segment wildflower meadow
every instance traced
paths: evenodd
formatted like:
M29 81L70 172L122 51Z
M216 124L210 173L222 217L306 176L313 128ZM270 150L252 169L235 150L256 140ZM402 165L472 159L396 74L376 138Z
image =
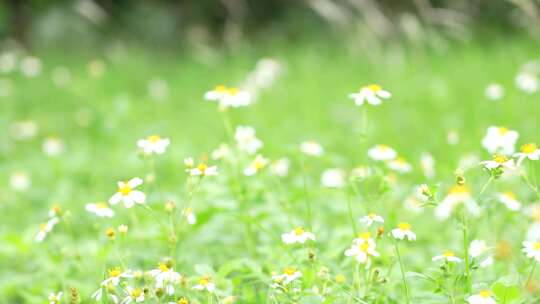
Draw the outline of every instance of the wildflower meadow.
M226 304L239 303L337 304L540 303L540 190L540 123L540 60L536 38L490 31L477 33L466 43L450 39L435 48L393 41L375 49L352 49L344 37L308 35L292 43L276 37L203 51L197 48L179 52L109 40L103 48L66 52L61 47L33 50L9 43L0 52L0 241L0 303L38 303L61 304L98 303Z

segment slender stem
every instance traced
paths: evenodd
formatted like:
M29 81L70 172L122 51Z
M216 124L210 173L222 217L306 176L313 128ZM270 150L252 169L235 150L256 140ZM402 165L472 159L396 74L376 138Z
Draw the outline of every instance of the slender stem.
M311 200L310 200L308 188L304 162L303 162L302 158L300 159L302 176L303 185L304 195L306 206L306 214L307 220L306 218L308 228L312 231L312 215Z
M491 175L490 177L483 186L481 190L477 196L476 199L477 201L487 189L491 182L492 182L493 178Z
M362 116L361 121L362 125L361 136L361 141L362 143L366 141L367 137L368 125L368 116L367 107L365 104L362 109Z
M537 263L536 259L535 261L526 281L525 286L526 288L529 285L530 281L531 280L537 264Z
M347 204L349 217L351 222L351 226L353 231L353 237L355 237L359 234L358 233L354 217L352 209L351 200L351 196L348 192L347 195Z
M468 247L468 231L466 219L465 211L463 211L462 216L462 221L463 241L465 265L465 266L467 281L467 292L470 293L472 289L472 279L470 269L470 265Z
M406 279L403 263L401 258L397 243L398 242L394 242L394 244L396 255L397 256L400 267L405 294L406 299L406 303L409 304L410 302L409 290L408 285Z

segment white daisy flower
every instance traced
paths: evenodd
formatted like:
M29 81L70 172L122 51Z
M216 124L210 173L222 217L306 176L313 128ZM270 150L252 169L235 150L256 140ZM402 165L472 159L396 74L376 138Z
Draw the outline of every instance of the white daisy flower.
M269 162L269 160L265 158L261 155L257 155L247 168L244 169L244 175L249 176L255 175L256 174L266 167Z
M517 75L515 79L515 83L518 88L526 93L531 94L537 92L539 88L539 82L538 78L534 75L528 72L522 72Z
M481 165L488 170L492 170L500 168L506 169L510 169L511 170L515 168L514 161L513 159L510 159L503 155L494 155L492 159L493 160L481 161L480 164Z
M371 168L370 168L366 166L358 166L351 170L350 176L357 179L362 180L370 176L371 176L372 172Z
M235 133L235 138L237 142L238 148L240 150L248 153L249 154L253 154L257 152L263 145L262 141L257 138L255 133L255 129L249 126L237 126Z
M357 106L362 106L366 100L370 105L378 105L382 104L382 99L387 99L391 97L391 93L382 89L381 85L373 84L363 87L356 93L349 94L349 97L354 100L354 101Z
M42 64L40 59L36 57L30 56L23 58L20 62L20 70L23 75L30 78L33 78L37 76L41 73L42 69Z
M381 216L374 213L369 213L361 218L360 221L362 223L368 227L370 227L374 222L383 223L384 223L384 219Z
M474 258L479 257L490 249L486 244L487 243L483 240L473 240L470 245L468 251L470 256Z
M145 154L149 155L154 153L157 154L163 154L170 143L170 140L167 138L161 138L160 136L156 135L151 135L145 139L141 139L137 141L137 146L142 149Z
M65 145L62 139L61 139L57 137L49 137L44 140L42 147L43 152L48 156L54 157L59 155L63 153L65 149Z
M124 291L126 295L126 297L122 300L121 304L128 304L134 301L135 302L137 303L144 302L145 298L145 295L142 289L138 288L134 288L130 286L126 286Z
M189 172L191 176L202 176L200 177L209 176L214 176L218 174L218 170L217 166L210 166L210 168L207 164L203 163L201 163L196 167L192 168Z
M232 87L226 90L220 101L220 106L225 108L227 107L231 107L235 108L249 105L251 102L251 95L249 92Z
M226 143L222 143L218 148L211 153L211 155L212 159L217 160L228 158L229 154L230 156L230 151L229 147Z
M212 280L213 279L209 276L204 276L199 279L198 284L197 284L191 288L196 290L203 291L209 291L207 292L212 293L214 292L216 287Z
M497 154L510 155L514 153L515 147L516 142L519 136L518 132L502 127L491 126L487 130L486 136L482 139L482 146L491 154Z
M290 164L290 160L286 158L281 158L272 162L270 168L271 168L271 172L277 176L282 177L284 177L288 175Z
M496 304L495 298L494 300L491 296L491 295L490 291L484 290L479 292L479 293L468 297L467 300L468 304Z
M450 189L448 194L442 201L435 209L435 214L437 218L441 219L445 219L449 218L452 212L457 205L463 203L464 205L471 214L476 216L480 213L480 209L478 205L475 200L474 200L468 187L464 185L455 185Z
M12 189L19 192L24 192L28 190L30 188L31 184L31 180L29 176L26 172L20 171L19 172L15 172L11 174L9 182Z
M213 89L209 91L208 91L204 94L204 98L207 100L212 101L220 101L224 96L227 91L227 87L223 85L218 85Z
M524 159L526 158L530 160L536 160L540 159L540 149L538 149L537 145L533 143L529 143L521 146L520 151L520 152L515 153L513 156L518 158L517 162L517 166L520 166Z
M97 202L99 203L90 203L85 205L85 209L89 212L93 213L100 217L106 217L110 218L114 217L114 212L106 203L102 202Z
M450 251L445 251L443 254L436 256L432 258L432 261L437 261L441 260L445 262L461 263L461 259L455 256L454 252Z
M517 211L521 208L521 204L517 199L515 193L514 193L510 191L506 191L506 192L499 193L497 196L498 200L506 206L509 210L513 211Z
M298 270L296 268L290 267L286 267L288 268L285 268L282 274L272 276L272 280L277 283L282 285L286 285L302 277L302 273Z
M386 145L376 145L368 150L368 156L374 160L379 161L389 161L394 159L398 156L397 155L396 151L390 147Z
M115 267L108 270L108 276L106 279L101 282L100 286L105 287L110 285L114 286L118 286L121 280L122 279L133 278L133 274L130 270L122 271L119 267Z
M401 240L402 240L406 238L410 241L412 241L416 240L416 235L411 229L411 225L408 223L399 223L397 228L393 229L391 232L394 238Z
M53 292L48 296L49 304L59 304L61 300L63 293L61 290L60 292L56 293Z
M316 241L315 240L315 235L312 233L305 230L301 227L297 227L290 232L289 233L285 233L281 235L282 241L286 244L290 244L299 243L303 244L308 240Z
M58 224L59 220L57 217L52 217L50 220L43 224L40 224L39 230L34 239L35 242L42 242L46 237L49 232L51 232L55 225Z
M410 172L412 168L411 164L407 162L404 158L400 157L395 158L397 159L392 160L387 163L388 168L402 174Z
M122 201L126 208L131 208L135 203L144 204L146 199L146 195L142 192L137 190L132 190L143 183L143 180L137 177L136 177L126 182L120 180L117 184L118 190L109 200L110 205L115 205Z
M495 101L502 99L504 95L504 89L502 85L495 83L490 83L486 88L484 93L486 98L490 100Z
M345 256L354 257L356 261L362 264L366 264L365 268L367 269L371 266L371 261L370 257L379 257L380 255L376 250L376 245L375 241L371 238L371 234L368 232L362 234L357 238L353 242L351 247L345 251Z
M526 241L522 243L524 247L522 251L526 254L527 258L533 258L537 261L540 261L540 242L536 242Z
M170 295L174 294L174 286L179 284L182 278L180 274L174 271L174 269L169 267L166 263L159 263L158 268L149 271L149 274L155 279L156 283L156 288L164 289L166 293Z
M345 178L346 174L344 170L339 168L334 168L330 169L324 170L321 176L321 183L324 187L335 188L340 188L344 187L346 182Z
M305 141L300 144L300 151L305 154L311 156L320 156L324 154L324 148L318 143L312 140L308 140L310 141Z

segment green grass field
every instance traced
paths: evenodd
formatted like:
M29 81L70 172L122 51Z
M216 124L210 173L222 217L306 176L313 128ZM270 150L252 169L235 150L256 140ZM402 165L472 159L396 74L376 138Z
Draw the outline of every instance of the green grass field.
M535 261L521 252L529 227L534 223L531 208L538 201L535 170L539 162L526 160L517 175L494 179L476 163L492 158L480 144L489 126L505 126L520 133L515 149L526 143L538 141L539 94L527 94L516 88L514 79L525 63L538 58L538 43L521 37L503 38L450 44L444 52L396 45L369 53L352 51L340 41L311 41L292 45L277 43L217 52L203 63L197 53L161 52L129 48L103 54L50 52L35 54L42 59L42 72L31 79L16 71L4 75L0 103L0 215L0 303L46 303L50 293L64 291L59 303L113 303L110 293L122 301L129 286L143 290L146 303L180 303L183 296L192 303L492 303L466 301L485 289L497 303L539 303L540 273L534 274ZM274 83L262 91L256 103L220 112L216 103L203 100L204 93L219 84L239 85L261 57L277 59L284 67ZM268 166L252 177L242 173L254 156L236 150L226 126L252 126L265 145L257 152L272 160L285 157L291 160L287 177L278 177ZM434 217L434 211L457 180L454 174L463 156L475 154L479 159L463 175L482 212L477 217L458 206L447 221ZM85 210L86 203L106 201L117 191L116 181L140 177L146 181L137 188L146 194L146 204L127 209L121 203L112 207L116 216L104 219ZM368 149L377 144L389 144L414 167L410 173L399 174L366 156ZM380 256L371 258L370 269L344 254L359 233L370 230ZM347 95L372 82L393 93L381 106L356 106ZM147 272L165 261L183 276L172 295L166 295ZM113 267L141 272L108 291L104 286L101 301L90 299ZM420 183L439 187L434 199L417 211L403 205ZM143 156L136 142L153 134L170 139L170 145L163 155ZM184 159L190 157L218 166L218 176L191 177L185 172ZM493 266L479 267L482 258L466 258L470 241L484 239L490 248L484 255L494 255ZM316 240L294 245L284 245L280 235L300 226L316 234ZM343 168L348 175L342 188L322 187L321 174L328 168ZM59 222L41 243L33 239L55 204L60 206ZM390 232L401 222L411 223L417 241L395 241ZM63 153L51 157L42 151L45 138L59 137L65 145ZM498 201L498 192L513 191L522 205L520 211L511 211ZM299 144L307 140L319 142L326 152L320 158L301 154ZM492 81L504 86L504 97L498 101L487 100L483 91ZM429 152L435 160L435 175L427 179L420 168L420 157ZM162 79L169 91L163 98L153 98L147 89L152 79ZM289 284L272 278L288 267L295 267L303 276ZM22 140L16 122L31 121L38 127L35 135ZM68 67L72 80L57 86L51 76L58 66ZM228 143L233 152L228 159L212 160L211 153L222 143ZM358 220L372 211L382 216L386 222L367 227ZM207 275L217 286L213 293L192 289ZM370 167L372 174L362 180L349 177L351 170L361 165ZM431 261L446 250L453 250L462 263ZM89 76L88 63L97 59L106 66L101 76ZM198 219L195 225L188 225L182 211L190 206ZM450 131L459 135L459 142L451 146L446 139ZM32 182L17 189L17 177L25 176ZM130 228L125 235L116 230L122 223ZM117 232L113 240L105 234L110 226ZM399 247L402 269L395 253L395 243ZM166 202L174 202L174 210L167 210Z

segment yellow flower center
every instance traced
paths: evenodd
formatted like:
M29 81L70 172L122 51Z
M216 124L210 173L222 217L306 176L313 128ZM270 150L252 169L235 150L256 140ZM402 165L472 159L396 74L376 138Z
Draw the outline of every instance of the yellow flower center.
M215 91L221 93L222 93L226 91L227 91L227 87L223 85L219 85L215 87L214 90Z
M284 274L288 275L291 276L289 275L293 275L295 274L297 270L295 268L291 267L288 267L284 269Z
M521 152L526 154L530 154L536 151L537 149L537 148L536 144L532 143L528 143L521 146Z
M516 197L515 193L514 193L510 191L507 191L503 193L504 196L510 199L515 200L516 198Z
M265 164L262 160L255 160L253 163L253 167L258 171L264 168Z
M389 150L389 146L385 145L378 145L378 148L383 151Z
M377 215L374 213L369 213L368 216L370 219L374 219Z
M371 235L371 233L369 232L366 232L359 234L359 238L366 240L370 239Z
M108 207L107 204L106 204L102 202L99 202L95 204L96 208L99 209L106 209Z
M54 214L58 215L61 214L61 209L59 205L54 205L56 206L53 206L52 210Z
M189 304L189 301L185 298L184 297L182 298L178 301L178 304Z
M109 277L117 277L121 275L121 273L122 273L120 268L116 267L114 268L113 268L108 271Z
M490 292L486 290L483 290L479 292L479 294L482 298L486 298L486 299L490 297Z
M367 242L363 242L365 243L362 243L359 247L360 250L364 252L367 252L369 248L369 244Z
M156 143L161 140L160 136L156 135L152 135L148 137L148 140L152 143Z
M131 291L131 295L133 298L137 298L142 294L142 290L138 288L136 288Z
M132 190L131 187L129 187L127 182L125 182L122 187L119 187L118 192L119 192L124 196L128 195Z
M494 161L500 164L502 164L509 160L508 159L506 156L502 155L494 155L493 158Z
M403 157L399 157L395 159L395 162L399 165L405 165L407 163L405 159Z
M200 163L197 167L198 170L201 171L201 172L204 176L206 169L209 167L204 163Z
M400 230L409 231L411 229L411 225L408 223L400 223L399 225L398 223L398 227Z
M469 190L467 186L463 185L456 185L452 187L449 192L450 194L454 194L469 193Z
M302 227L298 227L294 229L294 234L298 236L302 235L302 233L303 235L305 231Z
M160 263L159 262L158 267L162 272L165 272L169 271L169 267L164 263Z
M504 127L499 127L498 130L500 135L504 135L509 131L508 128Z
M239 89L237 88L233 88L235 87L231 88L230 88L227 90L229 94L233 96L238 94L239 93Z
M445 251L443 254L443 256L448 258L449 257L453 257L455 256L454 252L450 251Z
M374 84L370 84L372 85L368 85L368 89L372 90L371 91L376 93L377 92L382 90L382 87L380 85Z
M45 231L47 226L45 223L41 223L39 226L40 231Z
M207 276L204 277L203 277L199 280L199 284L202 286L205 286L209 284L211 280L211 278Z
M533 244L533 248L536 250L540 250L540 242L536 242Z

